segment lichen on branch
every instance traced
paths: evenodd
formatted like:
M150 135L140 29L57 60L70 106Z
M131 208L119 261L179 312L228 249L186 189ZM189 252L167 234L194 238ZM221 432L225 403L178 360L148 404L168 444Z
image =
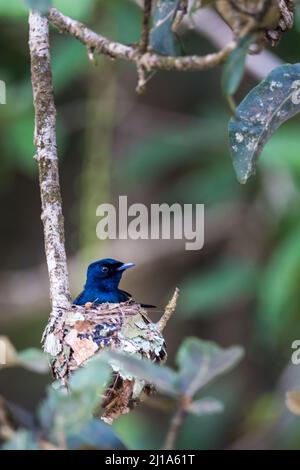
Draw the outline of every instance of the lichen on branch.
M64 239L64 226L59 179L58 160L56 137L56 113L53 89L50 57L48 20L36 11L31 11L29 17L29 43L31 62L31 74L35 115L35 131L34 140L36 148L35 158L38 164L42 211L41 218L43 223L45 248L50 284L50 295L52 310L51 316L52 321L63 315L63 311L70 307L70 297L66 255Z

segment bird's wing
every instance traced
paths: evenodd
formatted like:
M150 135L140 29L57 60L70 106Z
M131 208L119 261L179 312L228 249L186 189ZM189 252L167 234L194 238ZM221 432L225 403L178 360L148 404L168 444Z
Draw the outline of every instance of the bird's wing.
M128 301L130 299L132 299L132 295L126 291L119 289L119 291L123 294L128 297Z
M84 305L85 303L84 295L84 291L82 291L75 299L73 302L73 305Z
M141 307L146 308L158 308L154 305L150 304L139 303L141 302L135 301L141 305ZM120 290L122 293L128 297L128 301L130 299L132 299L132 295L126 291L122 290Z

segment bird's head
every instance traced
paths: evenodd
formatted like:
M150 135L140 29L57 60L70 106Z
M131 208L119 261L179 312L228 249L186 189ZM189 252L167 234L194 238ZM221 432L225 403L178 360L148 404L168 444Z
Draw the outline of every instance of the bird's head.
M93 285L97 285L102 287L113 288L117 288L121 279L123 272L128 269L135 265L132 263L125 263L109 258L96 261L92 263L88 266L87 275L87 279L86 286Z

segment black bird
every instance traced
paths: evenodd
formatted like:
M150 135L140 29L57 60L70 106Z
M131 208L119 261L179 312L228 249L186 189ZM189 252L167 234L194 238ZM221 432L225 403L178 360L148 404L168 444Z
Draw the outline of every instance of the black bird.
M84 289L78 297L74 300L73 304L78 305L84 305L87 303L99 304L108 302L109 303L118 303L127 301L131 299L131 294L118 288L123 272L128 269L135 266L133 263L123 263L113 259L108 258L100 260L94 262L88 266L86 282L84 286ZM144 307L153 308L153 305L140 304Z

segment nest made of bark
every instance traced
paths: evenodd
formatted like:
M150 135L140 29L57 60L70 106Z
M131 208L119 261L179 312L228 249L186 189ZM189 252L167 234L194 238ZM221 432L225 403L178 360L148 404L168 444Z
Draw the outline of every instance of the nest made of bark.
M166 360L166 352L164 339L157 326L149 320L146 310L132 300L118 304L101 304L97 306L73 306L59 318L49 324L45 335L44 350L52 355L52 369L54 377L60 380L62 384L66 386L71 373L83 365L85 361L101 351L109 349L116 350L135 355L141 358L147 358L154 362L162 362ZM142 381L124 376L119 372L114 372L112 382L107 388L102 405L101 418L110 423L119 416L128 412L147 394L151 391L151 387Z

